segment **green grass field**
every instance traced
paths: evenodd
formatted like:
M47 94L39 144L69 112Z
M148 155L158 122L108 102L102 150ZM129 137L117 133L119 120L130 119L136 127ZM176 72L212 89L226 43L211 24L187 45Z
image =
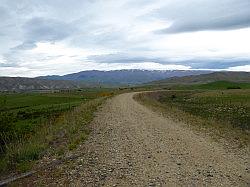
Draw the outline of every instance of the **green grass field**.
M22 172L30 169L38 159L47 154L52 155L63 156L65 152L75 149L79 143L83 141L87 136L89 131L86 125L92 120L94 112L101 103L108 97L114 94L133 91L154 90L163 88L161 87L137 87L133 88L106 89L102 88L66 91L51 93L0 93L0 100L0 171L1 174L7 174L13 171L18 172ZM169 90L154 92L140 95L139 101L162 108L174 119L182 120L195 126L209 129L208 131L214 133L213 129L219 129L218 134L227 137L231 136L233 140L237 139L244 140L241 142L249 142L250 118L250 83L235 83L221 81L213 83L175 86L171 85L165 88Z
M242 89L250 89L250 83L239 83L224 81L218 81L214 82L201 84L176 84L165 86L166 89L181 90L199 90L197 89L206 90L217 90Z
M244 130L250 130L250 90L225 90L223 91L171 91L163 93L159 101L164 104L168 105L171 107L175 107L183 111L202 118L206 119L210 119L222 122L224 123L225 121L232 126L236 128L240 128Z
M24 94L6 94L0 96L0 124L1 132L0 137L1 145L8 143L15 139L19 139L20 137L33 132L35 128L47 119L59 114L72 108L87 100L84 96L75 94L70 95L63 93L48 94L34 93L26 93ZM4 148L4 146L1 147Z
M0 126L1 130L0 135L0 169L1 173L7 173L14 170L19 171L25 171L31 167L33 162L38 159L49 150L54 149L54 153L58 152L63 152L75 148L79 142L85 138L88 131L84 125L88 123L92 118L93 113L100 104L103 99L114 94L112 89L86 89L84 90L80 90L64 91L52 93L4 93L0 94ZM61 138L62 139L60 143L56 143L54 147L52 146L57 138ZM64 146L60 146L61 142ZM59 135L63 137L58 137Z
M156 110L160 109L164 114L164 112L174 120L182 121L197 129L202 129L213 136L215 135L220 138L222 137L228 139L233 142L239 140L239 144L249 145L250 139L249 133L250 131L250 94L249 83L241 83L239 84L221 81L212 83L197 85L179 86L173 87L165 91L151 92L144 94L138 94L137 99L141 102L150 106ZM178 88L175 91L174 88Z

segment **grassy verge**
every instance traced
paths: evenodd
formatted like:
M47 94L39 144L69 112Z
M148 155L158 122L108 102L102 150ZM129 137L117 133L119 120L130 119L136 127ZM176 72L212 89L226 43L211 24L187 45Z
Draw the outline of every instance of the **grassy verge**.
M196 90L178 90L174 91L162 91L137 94L136 99L144 104L149 106L155 110L165 114L174 120L184 122L194 129L203 131L210 135L217 140L221 141L225 140L236 147L244 147L249 146L250 138L249 134L250 126L250 90L212 90L208 91Z
M45 155L49 157L52 155L61 156L66 152L73 149L87 137L89 130L86 125L92 120L94 113L100 105L105 99L113 94L112 92L91 90L92 91L84 92L83 91L66 93L42 94L20 94L2 95L2 99L1 101L5 103L0 113L1 119L1 144L0 167L0 173L3 177L10 173L23 172L31 169L38 159L42 158Z
M152 89L150 90L154 89L173 90L222 90L241 89L250 89L250 83L228 82L230 81L214 81L216 82L202 83L204 84L196 83L191 84L179 83L173 83L159 84L145 85L145 88Z

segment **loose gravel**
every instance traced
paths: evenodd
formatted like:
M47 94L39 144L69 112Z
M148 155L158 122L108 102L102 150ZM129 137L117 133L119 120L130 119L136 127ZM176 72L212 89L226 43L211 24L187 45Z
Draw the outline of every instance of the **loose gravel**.
M136 102L133 98L134 93L126 93L114 97L108 100L102 108L96 113L96 117L90 125L92 132L89 137L73 154L79 155L76 159L70 160L55 167L40 173L24 182L25 184L38 185L43 185L100 186L228 186L250 186L249 158L240 158L230 153L223 147L212 139L193 132L193 131L184 125L173 121L162 116L154 112L142 105Z

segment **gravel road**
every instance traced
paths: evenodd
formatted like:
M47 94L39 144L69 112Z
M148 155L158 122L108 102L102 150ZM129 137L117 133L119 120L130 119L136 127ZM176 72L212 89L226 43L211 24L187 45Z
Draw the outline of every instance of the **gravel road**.
M153 112L144 106L136 102L133 98L134 93L126 93L114 97L108 100L102 108L98 111L94 120L91 125L92 131L89 139L76 151L84 155L73 161L57 167L58 174L51 172L51 175L47 176L46 184L68 184L80 186L250 186L249 158L239 158L233 154L229 154L227 150L209 138L195 133L183 124L179 124L163 117L159 114Z

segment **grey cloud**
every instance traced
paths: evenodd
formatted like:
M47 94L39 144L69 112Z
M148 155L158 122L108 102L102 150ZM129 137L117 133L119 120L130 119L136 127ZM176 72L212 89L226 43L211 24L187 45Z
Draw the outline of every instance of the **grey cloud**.
M155 62L161 64L172 64L189 66L194 69L225 69L230 67L248 65L250 64L250 60L246 58L239 57L231 58L206 58L208 59L201 58L197 58L190 60L172 61L168 59L164 58L150 57L140 56L127 53L118 53L114 54L111 54L107 55L89 56L88 60L103 63L136 63L151 62Z
M2 63L1 62L0 67L19 67L19 64L21 61L19 58L18 54L16 52L12 51L10 52L9 52L5 54L4 53L2 57L6 62L7 63Z
M237 58L206 58L208 59L201 58L197 58L190 60L186 60L177 62L176 64L186 65L191 67L193 69L226 69L230 67L239 66L249 65L250 64L250 60L246 58L242 58L241 57Z
M0 18L1 20L5 20L8 19L9 15L8 12L5 8L0 6Z
M225 69L230 67L239 66L249 65L250 63L250 61L245 59L211 59L203 60L205 59L199 60L196 59L196 60L190 62L190 61L185 62L188 63L192 68L199 69L203 68L204 69Z
M20 22L18 21L19 17L17 17L14 19L11 17L13 16L9 10L9 9L3 6L0 6L0 36L2 37L6 37L10 36L14 39L15 38L19 35L19 31L21 31L18 29Z
M192 32L196 31L215 30L228 30L239 29L243 28L250 27L250 17L246 17L244 16L242 17L236 17L231 19L225 20L217 20L213 22L208 23L210 24L203 22L190 22L190 23L183 21L185 22L178 22L178 21L175 23L169 28L163 29L155 32L158 33L163 33L161 34L168 33L173 33Z
M175 33L188 32L208 30L227 30L243 28L250 27L250 0L226 0L222 1L212 0L206 0L202 1L198 0L184 1L178 1L173 2L176 4L170 4L163 8L154 12L153 16L163 19L171 21L172 25L168 28L157 31L155 33Z
M36 47L36 44L33 42L25 42L13 48L10 49L12 50L27 50L32 49Z
M33 18L27 22L23 27L25 31L26 38L29 40L38 42L39 41L56 41L64 39L72 34L73 34L76 29L71 25L57 20L51 19L37 18Z
M114 53L116 54L100 55L93 55L88 57L88 60L90 60L102 63L137 63L144 62L155 61L159 62L161 60L158 58L148 58L144 56L138 56L133 54L127 53ZM162 63L162 60L161 61Z
M71 25L76 25L78 26L78 30L73 33L68 40L71 45L79 47L86 47L95 48L96 46L109 47L118 49L122 47L124 45L127 35L126 37L126 32L120 28L116 28L114 25L107 23L103 23L102 17L99 21L100 18L92 13L93 14L87 14L71 22Z

